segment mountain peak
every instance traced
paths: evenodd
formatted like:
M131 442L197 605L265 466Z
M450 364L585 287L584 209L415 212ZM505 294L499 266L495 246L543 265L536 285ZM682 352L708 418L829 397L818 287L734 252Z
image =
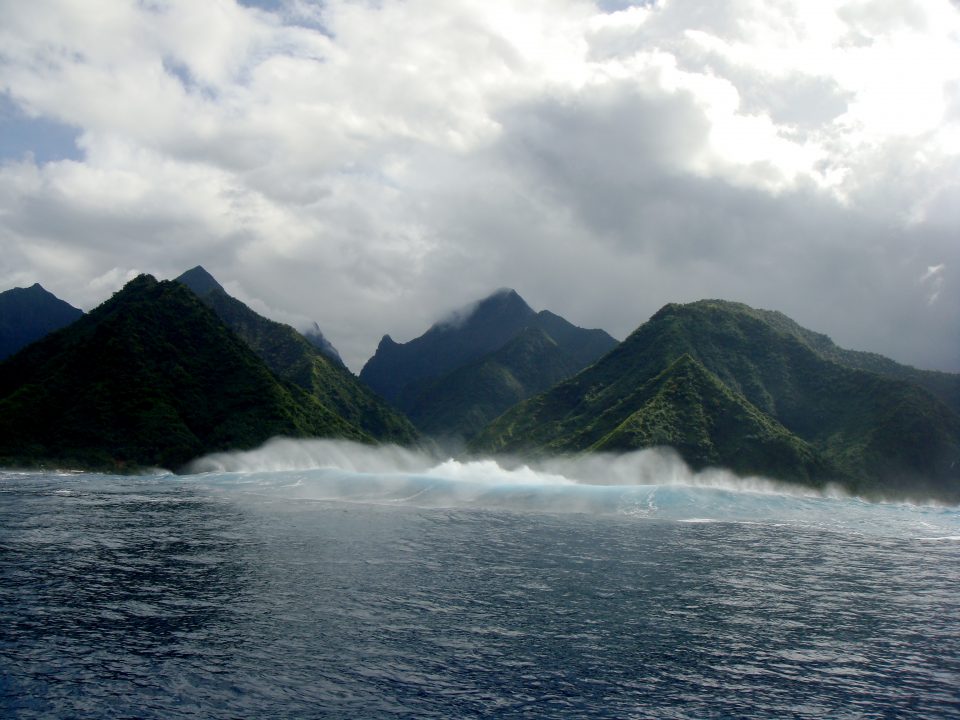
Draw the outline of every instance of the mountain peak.
M83 315L82 311L70 305L45 289L38 282L26 288L14 288L0 293L0 359L5 358L54 331L72 323Z
M498 289L479 302L480 305L494 305L503 308L514 308L531 310L529 306L521 296L514 289L505 287Z
M318 324L314 321L302 334L311 345L327 357L343 367L344 365L342 359L336 349L328 339L323 334Z
M200 265L198 265L193 268L183 273L175 279L177 281L191 289L196 295L201 296L206 295L217 290L227 292L207 270Z
M473 326L482 326L495 323L522 321L527 322L536 314L515 290L508 288L501 288L482 299L459 308L433 325L428 332L458 330Z
M396 403L400 392L406 385L442 375L503 346L537 315L514 290L505 287L478 301L458 309L432 325L424 334L406 343L398 344L387 335L382 339L375 355L369 360L361 371L360 378L388 401Z
M399 345L386 335L360 374L360 379L385 398L432 430L446 422L444 430L456 434L476 431L479 423L488 421L515 402L545 388L549 378L555 381L570 376L610 350L617 342L602 331L580 329L553 313L536 313L513 288L501 288L487 296L452 313L434 324L421 336Z
M77 323L32 345L3 365L0 374L0 459L19 462L66 463L68 467L104 467L113 470L139 466L176 468L206 452L254 447L273 436L335 436L364 441L370 437L336 410L311 399L278 376L184 284L139 275Z
M47 290L40 284L40 283L36 282L28 287L18 287L10 289L6 293L25 298L31 298L35 299L46 298L55 298L57 297Z

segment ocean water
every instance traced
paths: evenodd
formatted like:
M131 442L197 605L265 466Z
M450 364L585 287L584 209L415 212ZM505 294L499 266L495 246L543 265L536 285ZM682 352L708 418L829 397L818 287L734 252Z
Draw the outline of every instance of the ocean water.
M197 465L197 475L117 476L0 472L0 718L845 718L960 718L960 508L929 505L873 504L834 493L816 494L719 473L693 475L672 457L656 453L551 463L534 468L484 462L442 462L393 449L374 451L337 443L276 443L256 453L217 456Z

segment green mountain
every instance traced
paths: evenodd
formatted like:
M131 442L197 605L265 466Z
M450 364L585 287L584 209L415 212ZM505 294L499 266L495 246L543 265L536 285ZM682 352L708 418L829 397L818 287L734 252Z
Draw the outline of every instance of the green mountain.
M501 290L480 302L433 326L423 335L401 346L386 336L359 376L406 413L420 430L432 436L470 437L511 406L573 375L613 348L617 342L604 331L583 329L548 311L534 312L514 290Z
M177 468L196 456L212 451L254 447L272 436L334 436L368 441L370 436L291 383L279 380L256 355L183 285L141 275L96 309L73 324L40 340L0 365L0 465L41 464L119 470L147 466Z
M631 400L639 408L604 436L592 444L590 449L601 451L621 451L644 447L668 445L674 448L696 469L721 465L740 473L775 474L783 479L818 484L834 469L807 443L791 433L774 419L761 412L739 394L732 391L689 354L684 354L661 373L643 385Z
M82 311L61 300L37 283L28 288L16 288L0 293L0 361L52 332L72 323L83 315Z
M890 378L908 381L926 389L947 405L954 412L960 414L960 374L923 370L901 364L876 353L849 350L838 347L827 335L804 328L784 314L777 311L755 309L740 303L724 302L739 312L751 315L765 322L784 334L795 337L824 357L846 367L873 372Z
M339 353L329 340L324 336L317 323L313 322L311 327L306 330L303 334L304 338L316 349L336 364L346 367Z
M228 294L218 282L202 267L198 266L180 275L176 280L189 288L281 378L293 383L306 392L322 405L330 409L377 440L408 444L417 439L418 433L410 423L365 386L340 362L334 360L290 326L264 318Z
M923 493L960 498L960 417L945 403L914 382L844 364L860 360L860 354L843 351L777 313L756 310L740 304L714 300L664 307L606 357L585 371L545 393L516 406L485 429L470 446L476 451L513 452L575 452L604 449L634 449L660 444L675 445L693 466L718 465L771 477L812 482L836 480L860 492Z

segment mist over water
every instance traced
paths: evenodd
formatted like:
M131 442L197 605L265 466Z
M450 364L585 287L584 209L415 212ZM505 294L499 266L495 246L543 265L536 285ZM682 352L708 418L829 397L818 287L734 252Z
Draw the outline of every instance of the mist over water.
M576 484L630 486L651 485L678 485L812 497L838 496L843 493L836 487L824 492L757 477L742 478L725 470L711 469L701 472L693 472L676 453L668 448L655 448L620 454L597 453L579 456L561 456L529 462L508 458L462 460L389 445L370 446L342 440L305 440L277 438L254 450L211 454L193 462L188 469L193 473L240 472L275 472L332 468L359 473L400 474L419 473L431 476L471 482L500 484L567 485Z
M871 533L887 533L960 541L960 509L932 504L876 503L849 496L837 487L817 489L756 477L740 477L721 468L695 472L671 449L659 448L620 454L597 454L522 462L507 458L460 460L392 446L369 446L346 441L275 439L252 451L213 454L194 462L186 482L201 482L226 492L307 501L337 501L444 508L484 508L534 512L566 512L612 514L641 518L698 522L791 522Z

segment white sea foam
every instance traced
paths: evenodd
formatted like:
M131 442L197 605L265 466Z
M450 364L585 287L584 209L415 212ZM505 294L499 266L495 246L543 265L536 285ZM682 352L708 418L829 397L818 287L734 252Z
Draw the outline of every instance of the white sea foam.
M577 456L561 456L530 462L510 458L460 459L439 457L426 452L385 445L373 446L338 440L301 440L274 438L255 450L211 454L191 463L191 473L232 472L274 472L332 468L360 473L417 473L432 477L494 485L510 484L533 485L684 486L799 497L846 497L839 487L829 487L823 490L785 483L759 477L741 477L727 470L711 468L695 473L671 448L654 448L618 454L597 453Z
M283 500L356 502L425 507L470 507L503 508L518 511L576 512L615 514L635 518L679 520L687 522L799 522L824 527L870 533L895 527L895 535L950 538L960 531L960 511L956 508L900 503L871 503L844 494L838 488L816 489L755 477L742 477L718 468L695 473L670 449L653 449L615 455L605 454L553 458L527 463L511 458L459 459L390 446L370 446L342 441L276 439L253 451L212 454L193 463L194 479L226 490Z
M218 453L205 456L191 463L189 471L193 473L228 472L269 472L334 468L356 472L422 472L437 465L437 459L426 453L402 448L392 445L382 445L374 446L339 440L309 440L282 438L273 438L255 450Z

